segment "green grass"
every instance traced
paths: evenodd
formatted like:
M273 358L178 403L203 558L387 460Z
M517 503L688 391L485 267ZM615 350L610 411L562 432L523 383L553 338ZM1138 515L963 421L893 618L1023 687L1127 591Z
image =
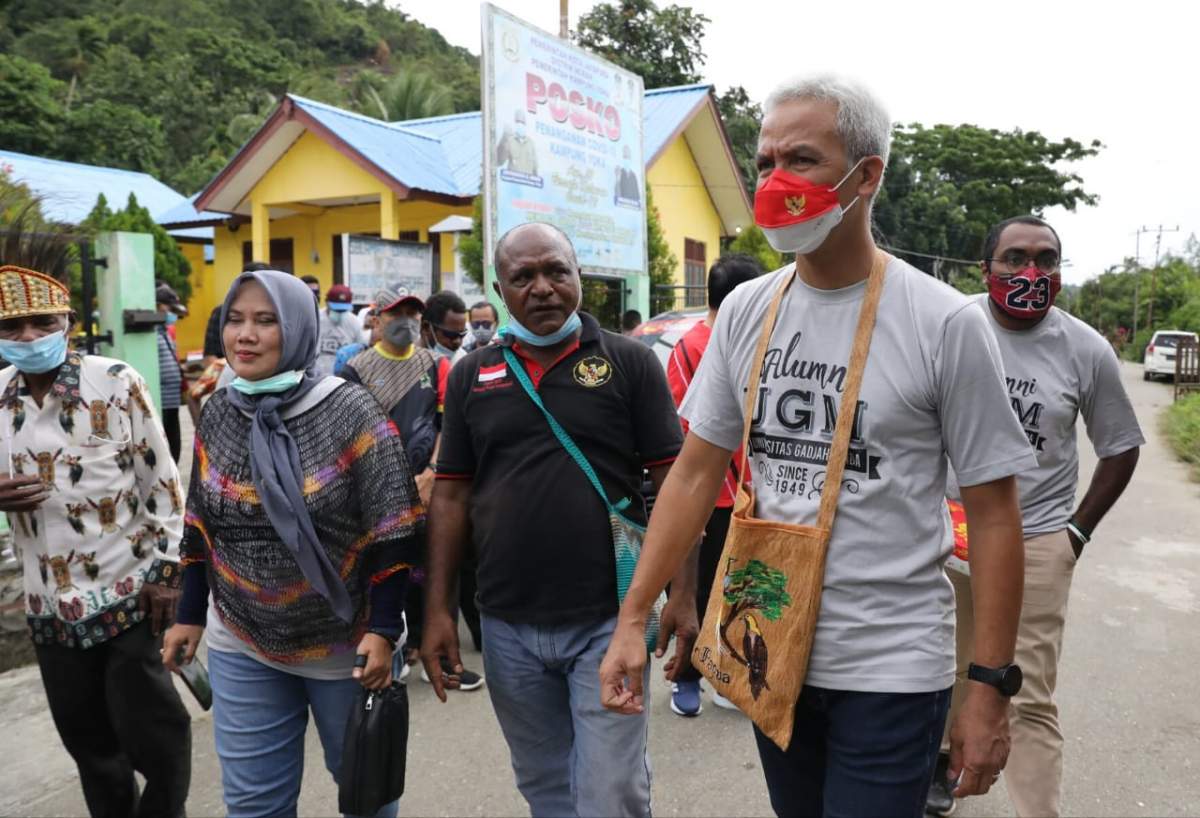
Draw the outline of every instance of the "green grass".
M1177 456L1193 466L1192 476L1200 480L1200 394L1193 394L1188 397L1175 403L1169 407L1164 416L1164 430L1169 441Z

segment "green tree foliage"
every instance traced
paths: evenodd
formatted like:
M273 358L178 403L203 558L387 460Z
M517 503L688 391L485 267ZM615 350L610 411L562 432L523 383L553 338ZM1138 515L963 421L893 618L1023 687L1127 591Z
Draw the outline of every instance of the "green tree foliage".
M700 82L700 69L705 61L702 45L703 34L709 18L685 6L671 5L660 8L651 0L621 0L616 3L601 3L579 18L578 29L571 34L577 44L642 77L646 88L655 88Z
M1066 303L1060 295L1059 303L1110 339L1128 360L1140 361L1155 329L1175 329L1200 333L1200 264L1186 255L1181 257L1168 256L1154 268L1143 268L1130 259L1079 286L1073 299ZM1137 334L1133 335L1135 298L1137 305ZM1153 325L1149 324L1153 302Z
M468 235L462 237L459 242L459 257L464 270L473 281L481 287L484 286L483 264L484 252L484 236L482 195L474 198L472 218L472 229ZM485 292L485 296L490 295Z
M208 181L230 158L274 106L277 97L288 91L343 107L358 107L350 89L360 71L376 71L385 87L400 68L407 76L432 77L411 99L434 99L437 105L398 110L447 111L479 109L479 59L382 0L66 0L9 0L0 5L0 145L7 149L87 163L152 171L176 188L190 194Z
M45 67L18 56L0 53L0 143L5 149L25 153L38 153L55 144L64 116L60 98L65 92L63 83L54 79Z
M756 224L743 229L730 244L728 248L730 252L747 254L757 259L765 271L777 270L785 264L784 256L773 249L768 242L765 235Z
M447 115L454 112L451 90L441 84L430 74L417 68L407 67L399 70L389 78L372 71L363 71L356 77L355 102L359 111L373 117L388 121L399 121Z
M78 106L68 113L64 130L60 139L59 157L69 161L120 167L156 175L160 172L166 151L165 139L161 125L157 118L149 117L129 105L99 100Z
M718 108L724 123L734 156L747 191L752 193L756 188L757 172L755 160L757 150L757 142L762 119L762 109L758 103L752 101L744 88L738 86L729 89L717 99Z
M978 259L987 230L998 221L1020 214L1041 214L1046 208L1058 205L1072 211L1079 205L1096 205L1097 198L1083 189L1080 175L1059 170L1057 166L1096 155L1103 146L1094 140L1089 146L1069 138L1055 143L1036 131L984 129L973 125L938 125L928 129L916 123L894 128L892 150L883 187L875 202L874 219L885 244L904 250L951 258ZM934 260L912 257L905 259L929 273L935 272ZM953 267L944 264L937 271L942 280L949 280Z
M791 605L792 600L786 589L787 577L783 571L770 567L758 559L751 560L744 566L728 573L728 583L724 591L725 603L741 610L757 610L769 621L776 621L781 617L783 608Z
M104 196L100 195L93 210L81 225L82 229L91 234L103 231L124 231L150 234L153 239L155 277L169 284L186 304L191 292L191 285L189 280L190 264L170 234L155 222L147 209L139 205L135 196L131 193L124 210L114 212L110 209Z
M651 191L647 187L646 194L647 237L647 253L651 292L651 315L657 314L673 307L674 296L671 286L675 284L674 277L678 264L678 259L671 251L662 229L659 211L654 204Z

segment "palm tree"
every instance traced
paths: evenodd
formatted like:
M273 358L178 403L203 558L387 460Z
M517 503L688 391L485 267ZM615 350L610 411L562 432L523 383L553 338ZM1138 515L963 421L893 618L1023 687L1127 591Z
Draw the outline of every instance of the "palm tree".
M90 18L85 18L76 24L71 38L70 51L63 64L66 69L72 73L65 105L67 112L71 109L79 80L89 69L95 57L99 56L107 45L104 34L98 23Z
M431 75L421 70L409 67L400 69L397 73L386 79L372 71L361 71L355 78L352 92L361 110L386 121L398 121L446 115L454 112L451 93Z

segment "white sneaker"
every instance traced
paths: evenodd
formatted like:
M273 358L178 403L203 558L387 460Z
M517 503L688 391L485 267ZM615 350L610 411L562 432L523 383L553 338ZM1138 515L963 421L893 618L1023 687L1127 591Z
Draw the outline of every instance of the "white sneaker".
M729 710L737 711L740 709L734 703L714 690L712 693L712 700L715 705L721 708Z
M399 682L405 682L409 676L411 672L411 666L406 662L402 662L402 665L399 676Z

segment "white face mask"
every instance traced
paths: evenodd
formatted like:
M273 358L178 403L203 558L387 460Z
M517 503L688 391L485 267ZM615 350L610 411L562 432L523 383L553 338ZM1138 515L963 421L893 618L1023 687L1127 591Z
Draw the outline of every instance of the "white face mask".
M762 227L763 232L772 248L781 253L793 253L804 255L815 251L822 245L834 228L840 224L844 216L860 200L857 196L851 203L844 208L839 204L834 206L827 212L818 217L784 227L770 228ZM831 190L836 191L854 172L864 160L860 159Z

